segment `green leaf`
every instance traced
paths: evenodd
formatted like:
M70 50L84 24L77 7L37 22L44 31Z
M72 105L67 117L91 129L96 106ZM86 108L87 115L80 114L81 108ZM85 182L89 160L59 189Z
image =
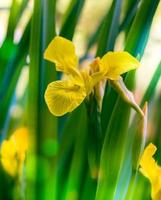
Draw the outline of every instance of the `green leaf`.
M9 38L13 40L14 36L14 33L17 25L22 14L28 3L28 1L26 0L19 1L15 0L13 0L12 3L10 10L10 13L8 22L7 33L6 35L7 39Z
M90 172L93 179L97 179L98 177L100 160L100 156L102 144L102 135L100 113L99 106L97 100L93 94L91 94L89 98L89 101L87 105L88 121L88 139L87 137L88 143L88 160Z
M125 13L124 19L123 20L119 26L119 31L118 33L122 31L131 25L133 18L134 18L137 11L138 3L139 5L140 0L135 1L135 0L133 1L127 1L128 5L127 6L127 10L124 11ZM104 21L107 20L107 15L106 18L105 20L105 18L104 16L102 19L96 28L96 29L90 37L88 41L87 42L87 47L85 52L85 56L84 56L85 58L87 54L91 47L96 43L97 43L97 42L99 38L100 33L101 35L101 26L102 28ZM110 22L110 12L109 10L108 15L109 19L108 19ZM113 9L112 5L110 9L110 10Z
M0 110L1 114L0 121L0 134L3 138L5 135L4 127L7 120L9 108L13 97L19 76L21 72L22 68L26 62L26 57L28 53L30 33L30 22L29 22L19 43L20 44L14 45L11 41L9 44L7 39L0 50L0 55L1 61L2 73L0 77L0 104ZM13 47L11 51L7 55L5 54L8 48L9 47ZM4 72L3 70L4 68L5 70Z
M152 78L143 97L141 103L141 108L146 101L149 103L152 101L157 85L157 84L161 76L161 62L160 62L154 73Z
M78 23L79 18L83 7L85 2L85 0L71 0L70 4L64 16L63 24L60 31L60 36L62 36L68 39L72 40L75 30L76 26Z
M153 19L155 12L159 3L159 0L154 0L153 2L149 0L145 1L142 1L139 11L138 11L131 28L128 34L126 43L125 48L125 50L129 51L134 56L138 58L141 58L144 52L145 46L146 46L150 31L150 29ZM135 35L134 33L135 31ZM140 12L141 11L143 12Z
M130 0L132 1L127 1L126 4L126 15L125 15L123 20L121 24L120 23L119 32L121 32L123 30L129 29L131 24L132 24L134 18L136 14L139 4L141 0Z
M105 20L104 16L103 18L100 22L96 29L90 37L88 41L87 42L87 46L86 50L85 55L86 56L91 47L98 41L99 36L101 33L100 34L101 30L101 29Z
M112 51L114 48L115 41L118 34L119 28L119 24L121 7L122 1L118 0L114 0L113 2L110 10L106 17L104 22L102 26L101 32L99 38L100 38L98 42L98 47L97 51L96 56L102 56L108 51ZM116 94L114 90L108 85L106 85L105 94L103 99L101 116L102 130L104 136L106 130L109 118L110 117L107 117L107 111L109 116L111 116L111 112L113 108L113 104L115 103L117 95ZM110 102L108 101L109 99L109 94L110 96Z
M30 188L27 192L31 199L36 197L36 198L55 199L56 191L55 193L56 181L56 168L55 164L56 160L56 152L51 154L45 150L44 146L48 144L55 144L54 151L56 151L57 145L57 119L51 115L45 103L44 96L44 92L48 83L56 79L56 74L55 69L52 64L47 62L43 60L43 53L48 44L52 39L55 35L55 0L42 1L36 0L34 2L34 10L32 18L31 36L30 45L30 59L29 84L28 121L30 132L31 139L33 140L33 144L31 150L33 154L37 151L37 166L32 166L37 170L36 174L32 174L33 180L28 181L31 184L35 184L35 186L30 185L26 188ZM47 178L42 176L39 172L39 170L47 172ZM33 165L31 157L29 160L28 166ZM52 147L49 147L51 151ZM44 164L41 166L41 162ZM30 173L28 177L31 177ZM28 173L30 172L28 169Z
M79 122L77 125L77 129L76 126L74 126L72 127L75 127L75 138L74 149L73 153L72 158L69 175L67 182L66 189L65 199L78 199L81 195L81 189L82 183L84 180L83 175L85 171L87 156L86 158L87 146L87 136L88 138L87 129L87 120L86 111L85 107L82 109L81 110L79 118Z
M102 56L108 51L113 50L116 38L118 33L119 27L119 23L121 7L122 1L120 0L114 0L111 8L109 12L106 16L104 20L104 22L102 26L101 31L99 38L97 51L96 56Z
M42 1L36 0L34 2L34 8L32 18L31 30L30 47L29 56L30 54L30 63L29 68L30 66L29 73L29 89L28 110L28 124L30 133L30 137L32 141L32 147L30 147L30 152L34 155L36 151L36 137L38 133L39 129L38 130L39 122L39 117L38 117L40 110L39 112L39 107L38 103L40 99L39 90L40 84L39 86L40 80L40 66L41 48L41 42L40 44L41 38L41 17L42 13L41 6ZM31 165L35 173L37 168L36 164L36 160L33 161L31 157L28 158L27 169L27 174L28 180L31 176L33 178L32 179L28 181L27 189L26 192L29 199L34 200L35 198L39 198L40 193L38 193L36 185L36 174L32 174L32 176L29 174L33 172L29 172L30 167Z

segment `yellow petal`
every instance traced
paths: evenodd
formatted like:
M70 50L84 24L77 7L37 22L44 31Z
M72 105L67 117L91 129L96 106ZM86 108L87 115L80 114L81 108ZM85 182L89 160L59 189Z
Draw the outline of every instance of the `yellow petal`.
M25 153L27 151L28 147L28 129L24 127L23 127L21 128L20 128L15 131L11 137L11 141L12 139L14 143L15 142L17 152L21 153Z
M98 66L96 62L97 62L97 60L93 60L95 61L90 65L91 69L88 70L87 68L80 71L81 75L83 78L86 89L87 96L88 95L89 95L94 88L95 85L105 78L104 75L104 74L101 70L100 72Z
M81 70L81 75L84 81L84 85L86 90L86 95L89 95L91 92L93 88L93 82L92 78L89 74L88 70Z
M70 73L71 69L72 68L76 68L78 64L78 59L75 53L75 48L72 42L71 41L59 36L56 36L51 42L46 49L44 54L44 58L50 61L55 63L56 65L56 69L57 71L61 71L65 73Z
M6 172L12 176L14 176L17 174L21 175L24 162L27 149L28 149L28 131L27 129L23 127L16 130L10 138L9 140L5 140L2 142L1 151L1 162L3 167L6 171Z
M5 140L2 142L1 149L1 157L5 158L9 158L13 159L15 156L16 152L16 148L14 142L10 140Z
M139 68L139 61L128 53L129 52L109 52L105 54L100 61L100 67L102 71L106 72L105 75L107 79L116 80L118 80L121 74L122 74L129 71L137 68L138 66Z
M49 84L45 92L45 100L51 113L57 116L60 116L72 111L77 107L79 106L86 96L86 92L85 87L82 79L82 84L74 80L65 80L63 81L56 81Z
M106 71L101 69L101 61L99 57L95 58L94 61L90 64L91 70L91 83L92 87L93 87L102 80L105 79L105 75Z
M15 176L17 173L18 166L17 165L17 161L14 159L10 160L12 159L8 159L2 158L1 161L3 167L6 172L11 176Z
M159 200L158 197L160 197L161 193L161 167L157 165L157 164L153 157L151 157L155 154L156 150L156 147L152 143L148 145L144 151L142 157L141 155L140 164L140 170L144 176L148 178L151 184L152 189L151 194L153 200Z
M2 142L1 149L1 162L3 167L6 172L12 176L15 176L17 171L16 153L16 148L14 142L10 140L5 140Z

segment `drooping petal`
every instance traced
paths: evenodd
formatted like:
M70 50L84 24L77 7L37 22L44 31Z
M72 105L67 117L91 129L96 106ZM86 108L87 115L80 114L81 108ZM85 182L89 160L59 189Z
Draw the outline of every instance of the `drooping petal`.
M86 92L85 87L83 83L81 84L76 81L72 80L68 79L70 80L58 81L56 81L49 84L45 92L45 100L51 113L55 115L56 116L61 116L67 113L72 111L81 104L84 99L86 96Z
M153 157L157 149L152 143L148 145L144 151L142 157L141 155L140 164L140 170L143 175L148 178L151 184L152 192L151 190L151 195L153 200L159 200L159 198L161 194L161 167L158 165L157 164Z
M57 71L61 71L65 73L72 73L70 72L72 68L76 68L78 64L78 59L75 53L75 48L72 42L69 40L59 36L56 36L50 43L45 51L44 56L45 59L55 63L56 65L56 69Z
M106 72L105 75L107 79L116 80L118 80L121 74L122 74L129 71L137 68L138 66L139 68L139 61L128 53L129 52L109 52L105 54L100 61L100 70Z

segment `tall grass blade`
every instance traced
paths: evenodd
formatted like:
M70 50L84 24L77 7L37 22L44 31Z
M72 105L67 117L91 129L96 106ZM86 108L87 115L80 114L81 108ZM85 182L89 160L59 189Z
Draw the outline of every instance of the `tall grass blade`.
M29 116L28 121L30 128L30 135L33 142L31 150L33 153L37 152L37 158L35 168L38 172L34 175L36 180L30 180L35 187L30 186L30 190L28 191L28 195L34 195L29 197L32 199L44 197L46 199L51 198L49 199L55 198L56 193L55 191L56 183L55 176L56 170L55 166L57 139L56 135L57 131L57 121L55 117L50 114L45 103L44 98L44 92L48 83L56 79L56 73L54 69L54 66L50 64L43 60L43 53L48 44L55 35L55 0L51 0L47 2L35 0L34 3L34 10L32 20L31 34L30 47L30 65L29 88ZM36 189L32 191L30 191L31 187ZM47 174L47 178L44 174L45 170ZM28 165L33 165L33 163L29 163ZM46 151L47 146L50 148ZM28 177L32 176L29 173Z
M60 36L62 36L68 39L72 40L75 30L76 26L78 23L78 21L80 17L80 15L82 11L85 1L86 0L71 0L70 4L64 16L64 20L60 31Z
M14 46L13 47L13 48L9 54L5 54L8 48L8 44L6 43L5 42L0 51L0 53L2 72L0 81L0 110L1 114L0 119L0 134L4 133L3 134L2 138L3 137L5 136L5 132L3 132L4 125L7 119L8 114L14 92L23 66L26 62L26 57L28 53L30 34L30 22L29 22L20 41L17 45L13 45L13 43L9 43ZM5 69L5 71L2 70Z
M8 23L7 32L6 36L8 40L8 38L13 39L14 37L14 33L19 20L22 14L28 3L28 1L26 0L13 0L12 3L10 10L10 13Z
M159 80L160 80L161 74L161 62L160 62L154 73L152 78L149 84L145 93L141 102L141 106L143 106L143 104L147 101L149 103L151 102L155 92L156 88L157 85Z

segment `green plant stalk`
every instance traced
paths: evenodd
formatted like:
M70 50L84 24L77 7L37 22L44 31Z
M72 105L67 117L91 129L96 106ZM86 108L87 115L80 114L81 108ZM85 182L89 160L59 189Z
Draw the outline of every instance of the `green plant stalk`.
M86 165L87 157L86 158L87 150L87 136L88 138L87 129L87 122L86 109L83 104L80 108L81 109L80 115L80 119L79 123L75 132L75 140L74 149L73 153L72 158L69 175L67 182L66 189L65 197L63 199L67 200L71 200L71 199L75 200L79 199L80 196L81 198L81 188L84 181L83 177L84 175ZM81 108L82 107L83 105L83 108Z
M38 126L39 120L39 107L38 102L40 101L39 97L40 71L39 73L40 68L41 46L40 42L41 40L41 5L42 1L36 0L34 0L34 8L32 18L31 28L30 47L29 55L30 55L29 83L29 87L28 108L28 123L30 135L29 139L33 142L30 145L29 155L33 155L32 156L28 156L27 165L27 183L26 194L27 199L34 200L41 197L38 191L38 184L36 178L37 163L36 159L37 145L36 141L38 132L39 132ZM30 172L30 166L32 166L34 173Z
M34 3L34 10L32 20L31 36L30 47L30 65L29 88L29 112L29 122L31 141L34 141L33 145L31 149L32 153L37 153L37 160L35 168L36 169L35 180L33 180L35 187L35 191L28 191L28 195L33 192L35 196L27 197L30 199L34 198L55 199L56 191L56 163L57 139L57 121L55 117L50 114L45 103L44 98L44 93L48 83L56 79L56 74L54 66L43 60L43 53L48 44L53 38L55 35L55 0L48 0L47 2L35 0ZM41 176L45 170L48 174L48 178ZM45 151L48 144L50 144L49 151ZM28 165L31 165L29 157L29 161ZM54 150L50 151L51 147Z
M131 135L131 140L129 137L129 141L127 143L128 147L127 148L125 148L129 150L125 152L125 160L127 156L128 157L129 152L131 152L132 158L131 157L133 167L133 171L131 181L129 185L126 197L128 197L128 199L133 199L135 194L136 186L138 181L139 175L138 168L139 170L139 160L142 153L145 147L146 142L147 138L147 130L148 112L148 105L146 102L143 108L144 116L143 118L140 118L140 116L136 115L132 124L131 125L129 132ZM135 170L135 174L134 172Z
M97 180L99 171L100 155L102 143L102 137L100 115L100 111L99 109L97 100L93 93L91 94L89 98L89 101L87 105L88 124L88 139L87 137L88 143L88 162L90 170L91 176L91 177L93 180Z
M43 53L48 44L49 44L56 34L55 29L55 14L56 0L46 0L48 1L43 1L42 10L42 34L41 38L42 43L41 50L42 50L41 55L41 63L40 80L39 97L40 95L39 106L40 111L39 114L39 136L37 140L38 144L37 145L38 154L44 158L48 164L48 174L50 174L41 187L45 190L45 199L55 199L56 197L57 183L57 168L56 164L57 158L57 149L58 145L57 136L57 121L56 117L52 115L49 111L45 102L44 97L45 90L48 84L49 83L55 80L56 80L56 73L54 65L48 62L43 59ZM49 151L45 152L47 147L52 149L54 150L47 152ZM51 141L51 146L48 145Z

